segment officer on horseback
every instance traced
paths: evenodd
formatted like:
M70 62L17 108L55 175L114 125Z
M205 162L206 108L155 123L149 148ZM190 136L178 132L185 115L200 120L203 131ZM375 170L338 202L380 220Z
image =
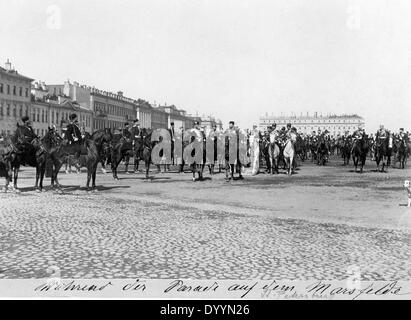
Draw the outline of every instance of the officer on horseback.
M126 141L130 141L131 137L131 133L129 129L129 124L127 121L124 125L124 127L122 131L122 135L123 137Z
M388 131L384 128L384 125L380 125L380 129L377 131L376 135L376 139L381 139L379 140L386 139L387 139L389 134L388 135Z
M404 131L404 128L401 128L399 129L398 140L402 141L400 142L406 141L407 136L406 135Z
M24 140L30 143L34 138L37 138L37 136L34 132L33 128L32 128L30 120L28 116L23 116L21 119L23 123L23 130L24 128L23 136Z
M78 122L77 115L73 113L69 117L70 122L67 126L67 129L65 135L65 139L67 139L69 143L70 144L74 145L75 144L81 144L82 142L81 131L79 127Z
M141 157L142 143L137 143L142 141L140 126L138 118L133 121L133 125L131 129L131 136L134 153L134 173L138 173L139 160L143 157ZM137 146L140 146L140 148L136 150Z

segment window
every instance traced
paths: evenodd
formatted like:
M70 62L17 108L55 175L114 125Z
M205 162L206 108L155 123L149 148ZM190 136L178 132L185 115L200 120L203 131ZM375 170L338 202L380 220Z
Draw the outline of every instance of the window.
M7 85L7 94L10 94L10 85Z
M20 87L19 90L19 96L22 96L22 89L24 88Z
M28 97L28 88L25 88L25 97Z
M37 122L40 122L40 108L37 113Z
M16 86L14 84L13 89L13 95L16 95L17 94L16 90Z
M0 107L0 116L3 116L3 104L1 104Z
M42 117L41 115L42 121L44 124L45 120L44 110L42 110Z
M0 93L3 93L3 83L0 83Z
M21 104L19 112L19 116L22 117L23 115L23 108Z

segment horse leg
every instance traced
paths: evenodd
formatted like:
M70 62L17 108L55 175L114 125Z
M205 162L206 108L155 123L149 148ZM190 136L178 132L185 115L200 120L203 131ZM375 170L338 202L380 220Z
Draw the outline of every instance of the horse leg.
M97 162L94 166L92 174L92 188L95 189L96 189L96 174L98 162Z
M192 165L192 181L195 182L196 180L195 176L196 170L196 164L192 164L191 167Z
M39 180L40 176L40 166L38 163L36 166L36 174L35 189L36 191L40 191L38 187Z
M149 174L150 160L147 161L147 159L145 163L146 169L146 180L150 179L149 178Z
M13 184L14 182L14 187L15 191L18 191L17 185L18 175L19 170L19 166L15 166L14 169L14 179Z
M90 191L90 187L89 186L91 178L92 172L91 173L92 169L91 166L88 166L87 171L87 175L86 190L89 191Z

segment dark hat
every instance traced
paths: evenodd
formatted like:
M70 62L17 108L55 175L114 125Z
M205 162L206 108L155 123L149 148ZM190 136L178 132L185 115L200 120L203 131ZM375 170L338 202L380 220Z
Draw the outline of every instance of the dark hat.
M133 121L134 123L139 122L139 121L140 120L136 119Z
M171 122L170 125L174 125L174 122Z
M275 123L274 123L270 126L275 127L278 125Z
M229 124L233 124L234 126L235 122L234 121L230 121Z
M27 116L23 116L21 119L24 123L28 121L29 121L29 117Z
M401 128L398 130L403 131L404 131L404 128Z
M200 124L199 121L195 121L194 123L195 125L199 125Z
M287 127L291 127L291 123L287 123Z
M69 119L73 121L73 120L77 118L77 115L73 113L73 115L72 113L69 117Z
M130 124L127 122L126 121L124 125L127 126Z

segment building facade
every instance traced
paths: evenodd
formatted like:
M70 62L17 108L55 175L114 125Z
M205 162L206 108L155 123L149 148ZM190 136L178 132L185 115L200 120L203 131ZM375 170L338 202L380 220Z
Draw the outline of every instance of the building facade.
M10 134L14 133L16 127L22 116L30 116L30 112L31 96L30 92L32 79L18 73L12 66L9 60L6 61L5 68L0 67L0 135Z
M168 114L158 107L154 107L152 108L151 121L151 128L154 129L167 129L168 127Z
M205 116L201 117L201 123L200 121L201 127L203 127L207 130L211 130L214 124L215 126L216 124L217 130L222 130L222 121L213 117L214 116Z
M351 134L361 126L365 125L364 119L356 114L344 115L331 115L323 116L316 113L312 116L308 115L304 116L270 116L266 115L260 117L259 124L260 130L266 130L269 125L276 123L278 128L285 127L289 122L294 127L296 127L298 131L305 134L309 134L320 129L321 131L328 130L332 136L335 136L345 134L347 131Z
M126 122L132 122L136 117L136 101L132 99L123 96L123 92L120 91L116 93L101 90L85 85L81 85L77 82L70 83L68 80L62 85L51 85L47 86L50 93L54 95L57 94L62 94L81 106L92 111L93 112L92 131L108 128L122 128Z
M62 128L66 126L69 121L69 114L76 113L78 117L80 127L85 129L86 132L92 132L93 117L93 113L90 109L80 105L70 98L59 93L55 96L54 92L51 96L46 86L43 81L42 83L36 82L32 87L31 91L32 97L30 118L32 121L32 125L34 130L37 135L42 136L46 133L49 127L55 126L60 133L62 133Z

